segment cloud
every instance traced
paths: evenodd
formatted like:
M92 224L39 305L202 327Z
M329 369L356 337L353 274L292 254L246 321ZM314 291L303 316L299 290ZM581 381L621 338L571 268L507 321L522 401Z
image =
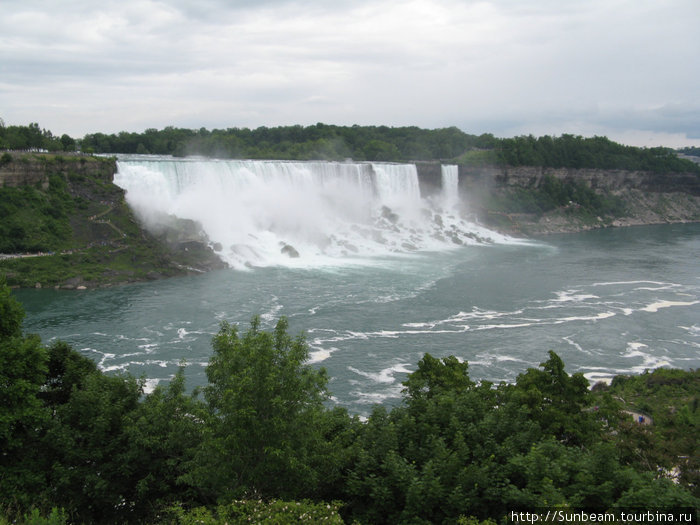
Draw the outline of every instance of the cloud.
M698 142L697 96L700 74L693 65L700 43L694 24L700 14L700 5L691 0L673 0L663 3L648 0L538 1L525 3L513 0L472 1L452 0L309 1L281 0L229 2L221 0L107 0L98 4L84 0L60 3L36 0L6 0L0 26L0 115L9 123L39 122L43 127L79 136L88 132L134 130L170 125L199 128L316 123L410 125L429 127L459 126L469 132L491 132L503 136L515 132L581 133L585 130L641 131Z

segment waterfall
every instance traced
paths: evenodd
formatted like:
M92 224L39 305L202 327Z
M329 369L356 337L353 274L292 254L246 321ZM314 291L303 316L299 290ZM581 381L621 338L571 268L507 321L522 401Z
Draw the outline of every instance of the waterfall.
M458 177L458 165L442 165L441 168L442 197L444 208L451 209L456 207L459 202Z
M291 162L275 161L180 159L135 156L119 158L115 183L126 190L127 201L147 226L156 224L165 214L197 221L225 261L234 268L277 265L312 266L365 261L371 257L420 251L452 249L461 245L498 239L495 235L452 214L443 214L420 195L417 171L414 164L342 162ZM446 198L456 202L455 169L447 169Z

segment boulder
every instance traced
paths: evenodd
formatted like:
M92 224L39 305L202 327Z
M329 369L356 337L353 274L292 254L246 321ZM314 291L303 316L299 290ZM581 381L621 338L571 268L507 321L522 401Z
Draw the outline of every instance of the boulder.
M284 244L284 246L280 250L282 254L286 254L287 255L291 258L296 258L300 257L300 255L298 251L292 246L288 244Z

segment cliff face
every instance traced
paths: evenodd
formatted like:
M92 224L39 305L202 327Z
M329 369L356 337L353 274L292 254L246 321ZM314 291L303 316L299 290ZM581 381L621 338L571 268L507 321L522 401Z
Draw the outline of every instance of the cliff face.
M579 182L599 192L611 192L631 190L637 190L664 193L684 193L696 196L700 194L700 177L692 173L662 173L635 171L531 167L490 167L478 168L459 166L460 188L468 189L475 186L537 188L547 176L567 182Z
M67 153L62 155L35 153L19 153L7 152L0 157L0 187L18 187L28 185L35 186L39 185L45 190L48 186L48 173L55 173L66 175L70 173L89 177L107 182L111 182L116 171L116 160L112 158L100 158Z
M423 197L427 197L440 192L442 183L442 173L441 164L437 162L416 162L416 166L418 174L420 192Z
M513 234L535 235L548 233L573 232L602 227L700 221L700 176L692 173L661 173L637 171L530 167L500 167L494 166L474 167L459 165L459 185L461 197L465 205L464 212L472 215L485 225ZM611 215L591 213L575 202L568 202L544 211L523 211L522 202L535 199L545 182L558 181L564 186L581 185L602 198L616 200L624 210ZM422 194L429 195L439 183L439 163L417 163Z

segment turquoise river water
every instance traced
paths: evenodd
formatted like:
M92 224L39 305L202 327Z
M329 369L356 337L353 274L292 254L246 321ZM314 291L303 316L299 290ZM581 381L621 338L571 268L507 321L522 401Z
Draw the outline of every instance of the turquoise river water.
M261 315L264 328L272 328L279 316L288 316L291 333L305 332L310 348L310 363L328 370L333 401L358 414L367 414L374 403L396 403L401 399L401 383L426 351L435 356L454 355L469 362L472 379L513 380L517 374L544 361L550 348L560 354L569 372L582 372L592 381L663 366L688 369L700 366L700 224L610 229L544 238L537 241L467 245L452 249L376 255L344 264L314 267L268 266L245 270L223 270L197 276L85 291L20 290L15 293L26 309L25 331L39 334L45 342L64 339L108 372L125 371L147 378L149 388L172 377L182 360L186 363L189 387L204 384L211 339L222 320L239 323L243 331L253 315Z

